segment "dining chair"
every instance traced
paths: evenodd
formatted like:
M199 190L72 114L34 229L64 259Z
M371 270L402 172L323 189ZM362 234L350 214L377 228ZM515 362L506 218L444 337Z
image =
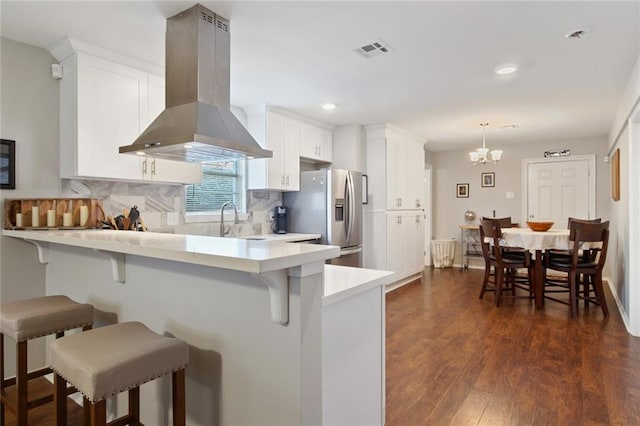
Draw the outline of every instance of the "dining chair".
M495 304L499 307L504 289L511 289L512 296L516 297L516 288L524 289L528 294L528 299L533 297L531 276L532 278L532 266L530 253L524 249L521 256L509 256L505 255L505 247L501 245L502 235L502 229L499 220L493 219L481 220L479 228L480 238L483 255L485 262L485 271L481 290L479 298L482 299L486 291L491 291L495 292ZM523 278L517 277L516 271L523 268L527 269L527 276Z
M502 253L504 257L517 258L524 258L526 250L520 247L506 247L502 246ZM512 222L512 218L510 217L497 218L491 217L482 217L481 221L482 220L493 220L497 221L502 229L507 228L518 228L520 224Z
M592 303L599 304L605 317L609 315L603 288L602 275L607 253L609 232L609 221L597 223L574 220L570 224L569 247L569 256L550 256L545 262L546 269L563 272L567 274L569 296L569 302L546 295L547 283L558 285L553 278L545 278L545 298L565 304L569 304L572 317L577 315L578 305L578 300L583 299L586 305ZM581 295L580 291L580 285L584 287ZM593 288L594 295L590 295Z
M543 261L544 273L545 278L544 283L545 298L558 302L563 302L552 296L548 296L548 294L561 293L570 293L568 275L563 275L553 274L547 275L546 271L547 266L550 262L559 263L567 263L571 262L571 254L570 250L554 249L550 249L545 252ZM602 218L590 219L581 219L568 217L567 229L571 229L571 224L575 222L588 223L602 223ZM586 262L593 261L593 258L596 253L592 253L588 250L582 250L578 260L580 262ZM580 283L583 279L580 275L576 278ZM589 303L585 298L585 306ZM584 289L588 291L588 286Z

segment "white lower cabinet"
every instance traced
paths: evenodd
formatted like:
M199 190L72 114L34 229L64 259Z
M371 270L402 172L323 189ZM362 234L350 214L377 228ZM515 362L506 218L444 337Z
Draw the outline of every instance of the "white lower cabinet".
M423 211L395 211L393 212L387 212L387 227L386 262L385 269L393 271L404 277L422 271L424 267L424 234Z

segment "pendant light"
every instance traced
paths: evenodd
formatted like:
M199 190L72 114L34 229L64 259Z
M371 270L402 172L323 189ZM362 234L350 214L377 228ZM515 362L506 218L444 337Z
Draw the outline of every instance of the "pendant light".
M470 160L474 166L479 163L484 164L488 162L495 164L501 159L502 150L489 150L486 146L486 128L489 124L488 122L486 123L480 123L480 125L483 129L483 136L482 147L475 150L476 151L469 152Z

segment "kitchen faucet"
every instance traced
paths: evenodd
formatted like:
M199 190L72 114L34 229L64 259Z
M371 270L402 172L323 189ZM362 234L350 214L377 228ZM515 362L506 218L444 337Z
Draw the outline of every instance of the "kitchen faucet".
M230 232L230 224L225 227L224 222L224 211L227 206L232 206L234 210L235 217L234 220L234 224L239 224L239 219L237 209L234 203L230 201L224 203L221 208L220 229L220 237L223 237Z

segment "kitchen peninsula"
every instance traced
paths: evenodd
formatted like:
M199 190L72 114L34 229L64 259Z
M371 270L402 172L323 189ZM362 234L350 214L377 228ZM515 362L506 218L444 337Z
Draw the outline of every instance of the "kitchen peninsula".
M22 239L36 246L39 260L46 265L46 294L65 294L77 300L93 304L97 310L97 326L132 320L141 321L157 332L180 338L190 344L190 362L187 371L187 408L189 425L250 424L322 424L323 408L323 366L337 363L323 361L323 346L335 347L323 328L325 305L333 306L359 297L360 289L376 312L377 350L370 365L377 366L380 386L377 408L379 417L384 414L384 289L389 273L369 270L335 269L325 272L325 260L339 255L339 247L185 235L95 230L67 231L3 231L3 235ZM141 393L145 423L163 425L169 417L170 382L159 381L145 385Z

